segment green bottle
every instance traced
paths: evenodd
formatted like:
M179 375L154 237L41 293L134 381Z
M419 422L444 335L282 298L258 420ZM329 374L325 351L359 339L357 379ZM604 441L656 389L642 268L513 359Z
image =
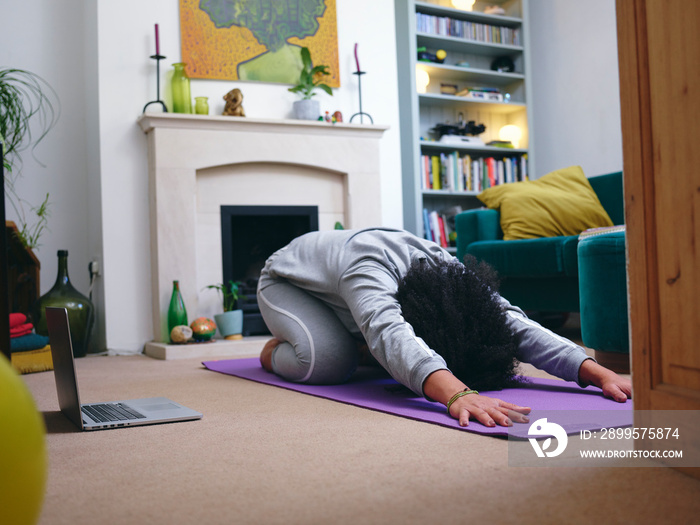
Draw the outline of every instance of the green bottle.
M173 113L179 113L192 114L192 104L190 90L190 80L185 70L186 64L184 63L173 63L174 71L171 81L173 108Z
M183 325L188 326L187 314L183 299L179 287L179 281L175 280L173 283L173 290L168 311L168 337L175 326Z
M69 278L67 261L68 257L68 250L59 250L57 254L58 258L58 272L55 284L50 291L39 298L34 307L35 330L37 334L48 336L48 329L44 310L47 306L67 308L74 357L84 357L88 351L95 318L95 309L91 300L73 287Z

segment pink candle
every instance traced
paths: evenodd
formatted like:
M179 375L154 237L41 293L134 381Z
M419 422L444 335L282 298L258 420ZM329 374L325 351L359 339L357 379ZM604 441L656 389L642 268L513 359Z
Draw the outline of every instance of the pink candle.
M356 42L354 49L354 53L356 64L358 74L361 71L359 62L357 48L358 48L358 44Z
M156 55L160 55L159 48L159 28L158 24L155 24L155 51Z

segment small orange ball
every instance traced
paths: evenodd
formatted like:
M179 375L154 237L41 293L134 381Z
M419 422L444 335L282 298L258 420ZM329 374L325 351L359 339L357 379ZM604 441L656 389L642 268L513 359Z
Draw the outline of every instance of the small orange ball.
M197 341L207 341L211 339L216 332L216 325L213 320L205 317L199 317L192 322L190 326L193 333L193 338Z

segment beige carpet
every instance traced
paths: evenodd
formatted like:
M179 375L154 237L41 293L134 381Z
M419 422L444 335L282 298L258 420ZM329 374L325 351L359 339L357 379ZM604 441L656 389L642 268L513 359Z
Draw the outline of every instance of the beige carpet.
M89 357L76 361L83 402L110 401L132 397L167 396L206 414L200 421L92 432L77 432L58 410L52 371L24 376L47 420L50 471L41 524L236 524L301 523L305 524L428 523L519 523L523 524L576 523L696 523L700 512L700 481L666 468L508 468L506 440L472 434L384 414L204 370L197 360L159 361L143 356Z

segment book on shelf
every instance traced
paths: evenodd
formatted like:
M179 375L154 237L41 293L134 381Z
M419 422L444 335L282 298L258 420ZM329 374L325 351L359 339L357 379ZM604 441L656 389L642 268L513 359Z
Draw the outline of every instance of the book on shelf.
M460 206L454 206L439 212L435 210L430 211L424 207L423 211L425 238L434 242L444 248L452 247L456 246L455 216L463 211Z
M448 17L444 17L422 13L416 13L417 31L431 35L455 37L473 41L517 46L521 46L521 34L518 28L459 20Z
M422 155L419 163L421 172L420 177L422 190L442 190L454 192L480 192L495 185L528 180L527 167L527 154L507 155L501 158L489 157L474 157L469 154L460 155L457 151L449 153L443 153L432 155Z

